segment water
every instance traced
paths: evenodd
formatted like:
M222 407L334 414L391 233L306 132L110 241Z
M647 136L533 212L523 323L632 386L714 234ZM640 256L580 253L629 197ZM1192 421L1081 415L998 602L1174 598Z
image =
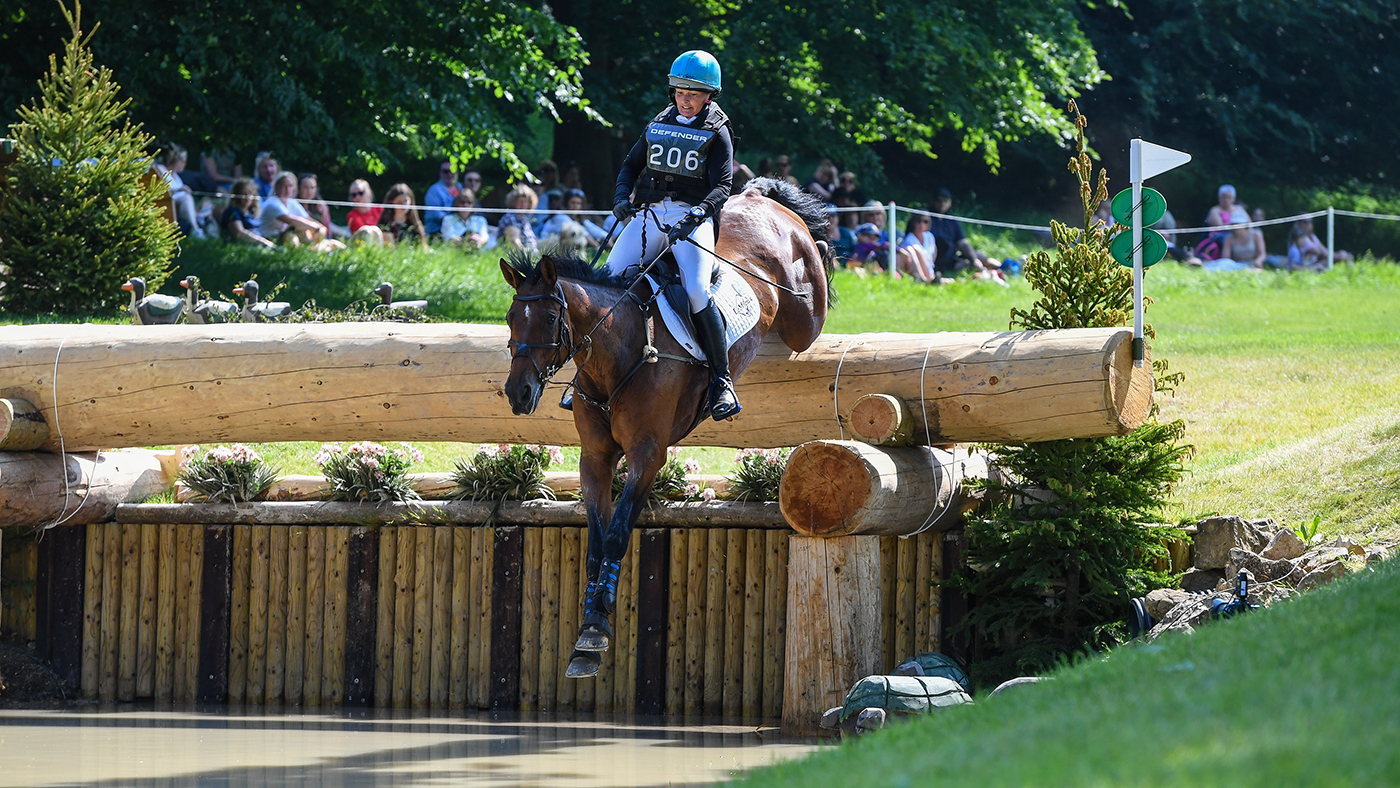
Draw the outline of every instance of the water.
M443 786L572 788L665 786L726 780L759 766L802 756L823 745L817 741L778 737L776 730L755 731L754 727L711 724L681 725L631 719L497 716L482 712L452 715L425 712L243 713L234 710L160 711L124 708L110 711L0 710L0 786L304 786L308 788Z

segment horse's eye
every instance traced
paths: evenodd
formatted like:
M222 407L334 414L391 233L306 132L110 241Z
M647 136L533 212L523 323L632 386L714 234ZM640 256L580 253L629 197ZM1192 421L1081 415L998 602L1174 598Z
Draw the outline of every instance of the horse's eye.
M558 314L552 312L547 315L547 322L552 325L558 322Z

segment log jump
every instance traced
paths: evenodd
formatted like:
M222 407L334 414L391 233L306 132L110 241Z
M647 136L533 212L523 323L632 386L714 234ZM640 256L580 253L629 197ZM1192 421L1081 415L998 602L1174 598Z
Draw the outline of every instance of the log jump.
M45 435L38 449L57 452L61 436L68 452L184 443L361 440L494 442L575 445L578 440L570 413L549 406L528 417L513 417L502 388L509 372L505 327L488 325L343 323L339 324L176 326L44 325L7 328L0 340L0 397L31 403L49 430L26 428L31 436ZM1126 434L1145 421L1153 388L1149 367L1133 368L1129 328L1028 332L823 335L806 352L794 353L778 342L767 342L739 383L745 413L731 423L705 423L683 442L690 445L766 448L854 436L850 412L865 395L885 394L907 405L909 441L934 445L958 442L1021 442Z

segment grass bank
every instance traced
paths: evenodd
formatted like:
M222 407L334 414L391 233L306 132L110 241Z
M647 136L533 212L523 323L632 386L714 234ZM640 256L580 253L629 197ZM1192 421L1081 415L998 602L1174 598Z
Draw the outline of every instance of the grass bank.
M976 786L1070 785L1077 786L1375 786L1400 784L1400 706L1396 704L1400 677L1400 561L1394 561L1266 610L1209 625L1193 635L1169 637L1155 644L1122 647L1103 659L1057 671L1053 680L893 727L847 745L753 774L739 784L756 788L795 786Z

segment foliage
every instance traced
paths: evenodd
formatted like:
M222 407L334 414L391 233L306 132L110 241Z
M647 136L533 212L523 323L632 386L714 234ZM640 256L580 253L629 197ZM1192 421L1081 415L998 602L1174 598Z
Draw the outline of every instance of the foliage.
M1317 535L1321 520L1321 515L1316 515L1309 521L1305 521L1301 523L1293 529L1303 542L1307 543L1311 543Z
M699 485L687 482L686 477L687 473L699 473L700 467L695 459L680 460L678 447L668 447L667 458L656 476L646 504L649 507L656 503L671 501L713 500L714 492L709 488L701 489ZM615 469L612 484L613 500L619 499L624 489L628 467L626 459L622 458Z
M469 460L457 460L453 480L456 485L451 497L457 500L512 500L555 499L554 491L545 484L545 472L552 465L563 461L561 449L554 446L497 444L480 446L476 454Z
M1171 489L1183 473L1190 447L1183 444L1185 422L1148 423L1127 436L1092 439L1062 440L994 448L1006 479L986 482L993 504L980 516L968 520L969 573L957 581L976 600L964 626L974 634L974 677L981 683L994 683L1014 676L1045 670L1070 655L1107 648L1120 641L1128 599L1171 580L1151 570L1152 558L1166 554L1161 541L1173 535L1144 525L1160 515ZM1109 257L1107 245L1110 235L1093 218L1093 210L1105 197L1107 177L1101 170L1095 189L1083 131L1087 122L1071 101L1080 150L1069 166L1079 183L1085 223L1081 230L1053 224L1057 254L1036 253L1027 260L1026 278L1041 294L1028 310L1012 309L1012 327L1032 330L1122 325L1132 312L1131 277ZM1160 390L1179 384L1181 375L1166 376L1165 361L1158 368Z
M278 469L265 462L255 450L241 443L230 446L219 446L200 454L198 446L184 447L179 481L193 493L196 500L212 503L250 501L263 494L279 476Z
M395 449L389 449L382 445L366 441L352 444L343 448L339 443L323 445L314 460L332 487L331 500L379 502L419 500L419 495L411 486L407 473L413 462L422 462L423 456L421 451L406 443Z
M175 247L176 230L157 201L166 192L164 182L146 177L151 161L142 152L152 139L125 118L130 99L119 99L120 88L108 68L96 66L89 45L96 30L83 34L79 7L60 6L70 37L63 42L62 64L51 54L36 102L19 108L11 133L17 143L18 160L7 170L8 184L0 195L0 300L7 312L93 312L111 308L127 298L119 287L132 276L143 276L153 289L162 282Z
M178 139L193 151L227 148L242 152L247 167L255 150L268 149L300 167L340 165L379 172L386 166L443 153L463 159L495 158L511 169L523 169L512 142L529 117L564 107L585 108L578 68L588 61L578 35L535 4L502 0L359 2L331 0L297 4L258 0L233 4L202 0L133 0L101 7L110 36L99 43L99 53L131 89L137 114L162 138ZM14 91L25 84L23 64L33 42L51 37L54 19L42 2L7 15L4 41L15 64L0 87Z
M791 448L755 449L739 449L734 460L738 465L733 475L729 477L729 487L724 496L728 499L739 501L779 501L780 482L791 453Z

